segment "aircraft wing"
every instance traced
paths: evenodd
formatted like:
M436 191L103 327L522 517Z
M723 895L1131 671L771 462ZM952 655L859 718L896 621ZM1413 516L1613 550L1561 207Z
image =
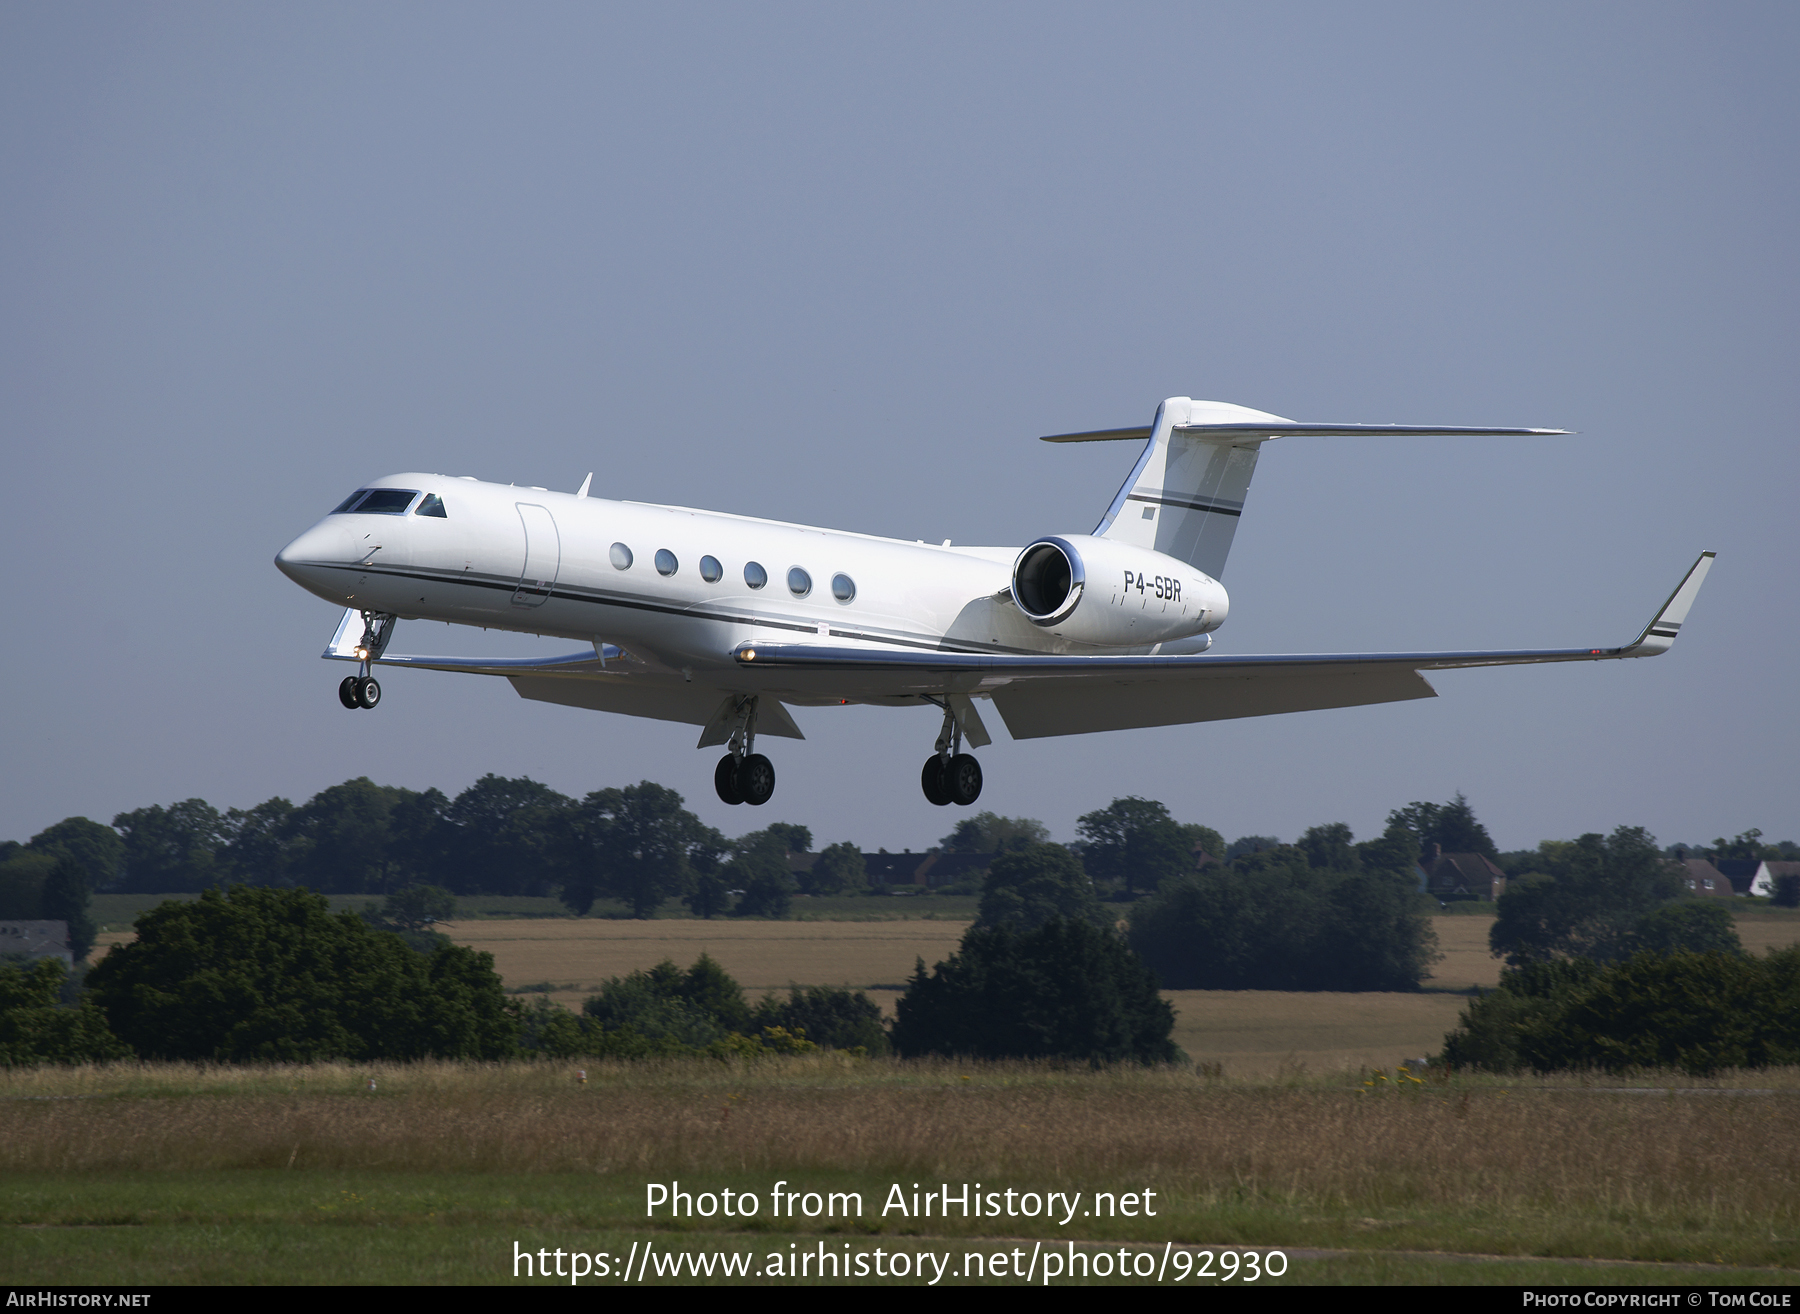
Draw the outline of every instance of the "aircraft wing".
M1044 656L932 651L902 652L786 644L744 644L735 651L739 665L804 684L814 693L839 691L845 698L868 697L878 689L885 698L953 694L990 697L1016 739L1188 723L1435 697L1421 671L1471 667L1617 659L1658 655L1670 648L1716 554L1703 553L1638 638L1620 647L1447 652L1213 656Z

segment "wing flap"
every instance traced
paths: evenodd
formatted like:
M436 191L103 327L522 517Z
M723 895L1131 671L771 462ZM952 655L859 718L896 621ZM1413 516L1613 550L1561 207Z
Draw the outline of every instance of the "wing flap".
M1413 669L1373 664L1360 670L1339 667L1237 675L1183 682L1060 679L1021 682L995 691L993 700L1014 739L1022 739L1194 723L1436 697L1431 685Z

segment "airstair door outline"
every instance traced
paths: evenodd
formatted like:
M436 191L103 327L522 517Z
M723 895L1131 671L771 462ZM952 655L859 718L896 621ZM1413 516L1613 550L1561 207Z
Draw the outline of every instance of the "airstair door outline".
M524 561L518 586L512 598L513 606L538 607L549 597L558 575L560 566L560 537L553 517L548 509L540 505L519 503L517 507L524 535Z

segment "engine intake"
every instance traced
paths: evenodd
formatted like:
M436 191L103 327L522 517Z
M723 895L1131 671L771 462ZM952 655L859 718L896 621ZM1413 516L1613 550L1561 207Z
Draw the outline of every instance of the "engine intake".
M1079 604L1085 584L1085 568L1080 554L1066 539L1046 536L1023 549L1014 566L1012 589L1014 601L1025 615L1038 626L1051 626L1067 618Z

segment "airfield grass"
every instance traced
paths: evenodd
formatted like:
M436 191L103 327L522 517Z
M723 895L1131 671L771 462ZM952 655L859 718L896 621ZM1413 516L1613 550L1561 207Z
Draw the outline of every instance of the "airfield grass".
M735 1065L700 1059L629 1063L560 1063L228 1067L138 1063L0 1073L0 1267L14 1283L512 1282L514 1246L611 1253L615 1271L634 1242L669 1252L791 1253L789 1247L992 1252L1039 1245L1278 1247L1293 1252L1288 1282L1800 1282L1800 1068L1708 1080L1652 1074L1610 1083L1431 1076L1424 1084L1363 1086L1366 1072L1235 1082L1185 1068L1092 1070L1023 1063L898 1062L826 1054ZM1155 1217L916 1217L883 1210L892 1185L1028 1191L1155 1192ZM646 1216L646 1183L678 1181L688 1191L752 1191L763 1203L753 1218ZM861 1216L776 1218L768 1196L782 1179L791 1191L860 1193Z

